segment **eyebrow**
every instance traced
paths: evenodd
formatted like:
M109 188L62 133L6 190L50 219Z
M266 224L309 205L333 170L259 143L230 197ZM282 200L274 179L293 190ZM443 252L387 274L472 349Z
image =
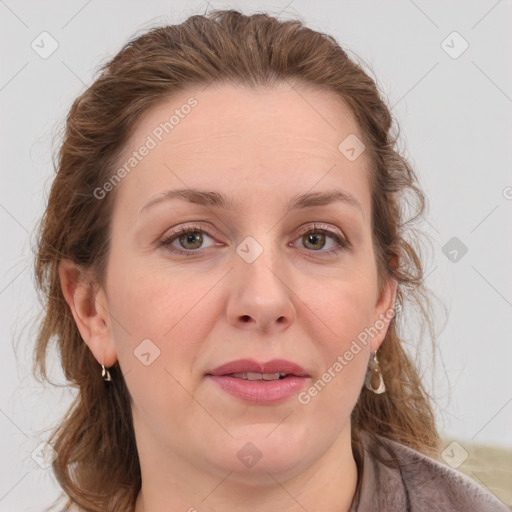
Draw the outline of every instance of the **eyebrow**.
M174 199L182 199L191 203L230 210L235 210L239 207L236 202L221 192L213 191L206 191L190 188L185 189L169 190L164 192L144 205L140 210L139 215L146 209L155 204ZM294 196L288 203L285 208L285 212L287 213L293 210L311 208L309 207L324 206L336 202L342 202L359 209L364 216L362 207L360 203L354 196L347 192L340 190L335 190L326 192L310 192Z

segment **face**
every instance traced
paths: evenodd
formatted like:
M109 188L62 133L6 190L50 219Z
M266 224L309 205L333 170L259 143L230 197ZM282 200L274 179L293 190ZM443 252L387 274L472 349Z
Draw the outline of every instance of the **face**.
M371 226L371 199L368 181L368 155L364 151L355 161L337 148L349 136L363 137L349 109L329 93L285 85L251 90L232 85L211 85L205 89L189 89L146 111L119 159L119 168L137 152L137 162L117 185L109 260L103 300L108 310L107 344L121 365L131 397L138 449L149 456L180 462L179 468L195 468L240 479L270 473L284 477L311 465L340 442L350 438L350 414L363 387L370 351L378 348L386 329L363 342L361 333L373 326L393 304L392 286L379 295ZM270 382L244 380L262 376L212 377L215 369L233 361L250 359L259 364L282 359L301 367L305 376L283 363L260 368L262 373L289 372L288 377ZM217 194L206 201L191 190ZM318 200L319 196L340 192L329 201ZM260 459L252 468L247 455ZM237 366L224 372L244 373ZM178 195L167 192L180 189L186 191ZM173 124L163 125L174 114Z

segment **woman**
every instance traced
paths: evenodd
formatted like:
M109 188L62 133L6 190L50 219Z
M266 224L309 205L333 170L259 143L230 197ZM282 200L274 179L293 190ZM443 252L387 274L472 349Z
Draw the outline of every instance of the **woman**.
M75 403L49 442L58 455L52 466L70 504L87 511L279 510L337 511L506 510L496 499L465 477L432 458L439 452L439 439L429 399L402 346L394 315L406 299L426 300L419 252L404 237L403 207L408 193L416 198L416 219L424 210L424 198L411 167L394 149L390 113L373 82L331 38L306 28L298 21L281 22L266 15L245 16L233 10L192 17L180 25L157 28L129 42L71 107L57 163L57 173L40 229L36 275L48 301L37 344L36 367L45 378L45 355L51 339L56 340L66 377L78 391Z

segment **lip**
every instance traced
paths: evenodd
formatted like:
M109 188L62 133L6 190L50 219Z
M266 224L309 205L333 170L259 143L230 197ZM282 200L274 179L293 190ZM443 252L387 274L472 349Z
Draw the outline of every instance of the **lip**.
M300 392L310 377L301 366L293 362L282 359L277 359L262 363L252 360L244 359L227 363L207 373L206 377L217 385L225 392L241 400L254 404L270 404L282 402ZM285 378L267 381L263 380L246 380L230 376L230 374L247 372L256 373L288 373Z
M283 359L275 359L261 363L251 359L241 359L226 363L207 373L207 375L220 376L235 373L243 373L247 372L262 373L277 373L277 372L290 374L299 377L309 377L306 371L299 364Z

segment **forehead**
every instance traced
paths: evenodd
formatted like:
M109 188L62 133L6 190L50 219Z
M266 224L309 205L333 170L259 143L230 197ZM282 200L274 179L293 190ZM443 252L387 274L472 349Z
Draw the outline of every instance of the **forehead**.
M241 85L225 83L221 84L214 83L206 86L190 88L163 99L157 104L148 109L138 122L132 135L125 145L129 148L143 142L144 137L151 134L159 142L164 142L167 147L177 147L183 144L195 144L200 149L200 136L210 137L230 135L241 140L256 136L260 142L282 144L286 139L291 140L297 137L327 146L337 154L338 143L350 134L357 134L361 138L359 128L349 107L340 97L331 92L300 84L279 83L274 86L245 87Z
M281 83L276 86L249 88L231 84L215 84L187 89L166 98L149 109L138 122L118 161L120 167L144 146L151 147L136 163L117 191L120 201L124 199L140 206L154 195L174 186L221 189L228 195L235 195L244 189L248 200L260 189L274 188L277 195L288 198L286 190L293 194L317 187L323 189L338 185L348 189L363 203L369 203L367 177L367 158L365 153L352 162L339 149L341 143L349 137L363 138L349 107L333 93L301 85Z

